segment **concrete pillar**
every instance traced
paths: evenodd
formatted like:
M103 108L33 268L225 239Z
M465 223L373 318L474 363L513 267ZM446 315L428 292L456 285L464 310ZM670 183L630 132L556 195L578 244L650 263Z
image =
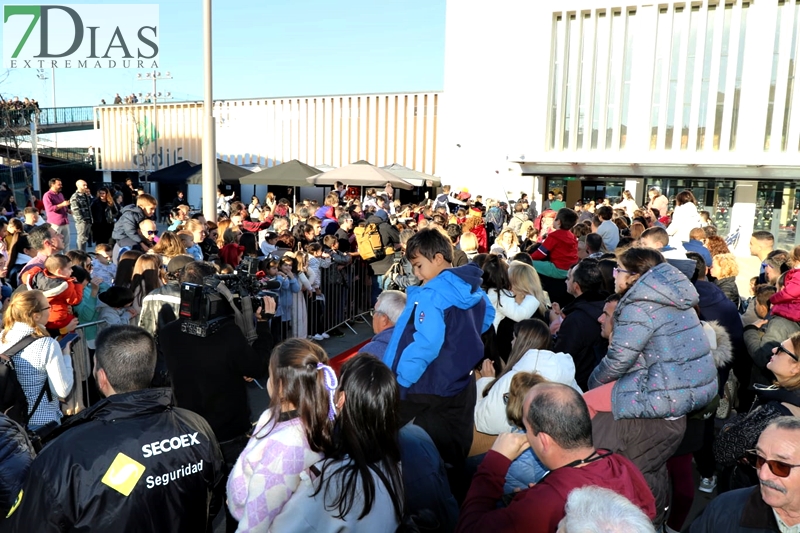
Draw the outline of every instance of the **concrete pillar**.
M736 255L745 257L750 255L749 248L749 241L752 236L756 210L757 190L758 181L745 181L737 180L734 193L734 203L731 209L731 217L730 224L731 232L739 231L740 236L737 246L731 251Z

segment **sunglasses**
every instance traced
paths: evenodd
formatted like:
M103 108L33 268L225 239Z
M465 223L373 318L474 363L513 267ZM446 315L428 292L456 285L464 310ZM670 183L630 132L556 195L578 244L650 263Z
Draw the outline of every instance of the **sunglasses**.
M147 233L149 235L158 235L158 230L148 230Z
M769 460L759 455L756 450L747 450L745 457L749 465L759 471L765 463L769 466L770 471L776 476L784 479L790 475L792 468L799 467L800 465L794 465L775 460Z
M781 353L781 352L785 353L790 356L790 357L796 361L798 361L798 356L792 352L788 350L781 345L778 345L775 349L775 354Z

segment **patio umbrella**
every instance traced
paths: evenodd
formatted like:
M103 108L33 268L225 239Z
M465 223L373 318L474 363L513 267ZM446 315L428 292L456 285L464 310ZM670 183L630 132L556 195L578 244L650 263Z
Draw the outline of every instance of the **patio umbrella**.
M226 184L235 185L239 184L240 178L252 174L251 171L233 164L217 159L218 177L217 183L221 182ZM192 184L202 184L202 165L197 165L193 174L188 177L187 183Z
M414 189L414 185L398 177L394 174L373 165L365 161L358 161L358 162L307 178L307 182L313 185L326 185L333 186L337 180L349 186L374 187L382 187L388 182L395 188L410 190Z
M241 179L240 183L246 185L255 185L282 186L293 187L293 207L296 208L296 195L297 187L305 187L309 186L307 178L318 174L322 171L295 159L254 173Z
M437 187L441 185L441 181L438 177L411 169L396 163L381 168L418 187L428 186L426 182L431 182L431 187Z
M255 185L305 187L310 186L306 178L320 174L320 170L295 159L251 174L241 179L240 183L246 185Z

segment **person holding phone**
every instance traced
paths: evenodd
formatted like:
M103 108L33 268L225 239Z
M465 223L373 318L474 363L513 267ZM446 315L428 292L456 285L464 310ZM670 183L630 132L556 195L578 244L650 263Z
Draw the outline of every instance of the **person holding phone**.
M74 376L70 353L71 347L68 343L63 350L56 340L49 336L45 327L49 320L50 306L47 299L40 290L29 290L13 294L4 314L2 335L0 333L0 353L7 352L24 339L32 337L33 341L16 353L10 354L16 369L17 377L27 399L30 417L27 424L28 428L34 431L52 423L59 424L62 417L59 398L66 398L73 388Z

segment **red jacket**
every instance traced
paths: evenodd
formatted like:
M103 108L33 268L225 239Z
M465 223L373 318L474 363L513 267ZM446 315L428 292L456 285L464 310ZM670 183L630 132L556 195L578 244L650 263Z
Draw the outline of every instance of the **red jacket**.
M75 317L72 311L72 306L81 303L83 296L83 286L75 282L73 278L68 279L53 275L45 270L39 270L31 276L28 284L28 288L41 290L48 300L50 307L49 320L45 327L49 329L60 330L68 325Z
M486 230L484 225L482 225L473 227L470 231L472 233L476 236L478 243L478 253L488 253L488 242Z
M548 234L544 241L532 255L533 261L549 261L553 263L555 267L564 270L568 270L578 262L578 241L574 234L567 230L558 229L553 231Z
M770 297L771 307L771 314L782 317L790 320L794 322L800 322L800 271L797 269L790 269L785 275L784 288Z
M532 488L519 492L507 507L497 508L497 502L502 498L505 479L511 460L491 449L486 455L473 479L466 499L462 507L456 532L529 533L554 533L565 514L564 509L568 495L573 489L591 485L606 488L624 496L634 503L652 520L656 517L655 500L643 476L631 461L615 453L579 468L565 467L553 470Z

